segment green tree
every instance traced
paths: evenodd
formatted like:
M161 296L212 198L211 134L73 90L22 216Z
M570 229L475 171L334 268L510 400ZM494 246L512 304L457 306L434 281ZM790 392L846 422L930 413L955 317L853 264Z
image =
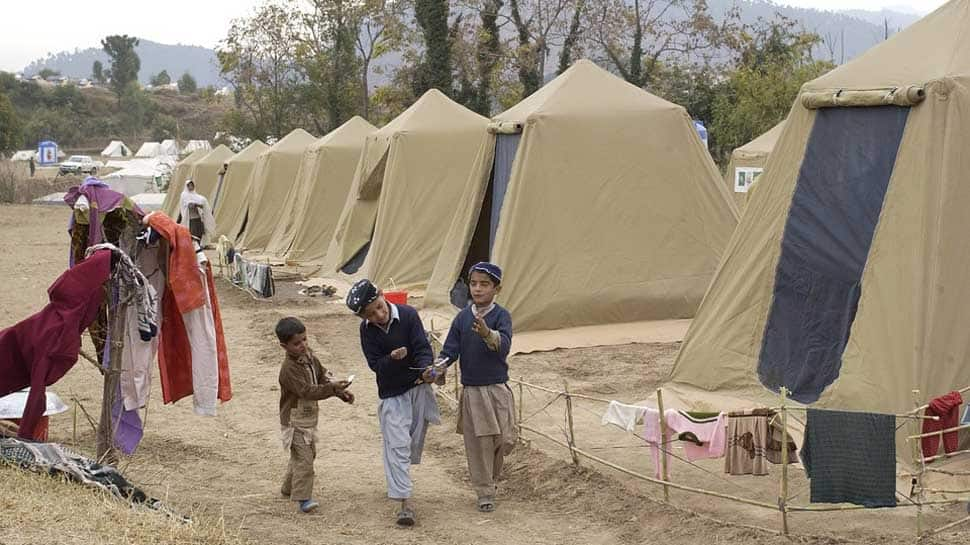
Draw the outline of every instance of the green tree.
M95 82L99 84L105 84L107 80L103 66L102 62L97 60L93 62L92 70L91 79Z
M178 89L181 94L192 94L196 92L198 87L196 80L187 72L185 72L178 81Z
M12 103L6 94L0 91L0 152L6 152L13 151L21 147L23 141L21 124L16 112Z
M43 79L48 79L52 77L59 76L62 74L58 71L45 67L39 71L38 75Z
M297 49L299 42L294 35L295 15L289 7L272 4L262 5L253 17L233 21L226 39L216 49L222 75L234 90L236 110L225 118L226 130L239 137L248 137L253 139L280 138L302 122L301 86L304 82L303 72L297 64Z
M684 60L715 56L726 35L737 32L738 12L731 10L722 22L716 22L709 12L706 0L605 0L590 9L590 31L586 34L596 56L614 69L628 82L639 87L645 87L652 84L665 65Z
M110 59L111 69L105 74L110 80L112 89L118 98L120 104L122 95L126 93L131 83L137 82L138 74L140 70L140 59L135 51L135 47L139 45L139 39L125 35L112 35L102 39L101 44L103 49Z
M800 29L795 22L777 14L774 20L760 19L756 24L745 28L733 46L735 53L735 67L727 72L725 83L713 102L711 132L718 136L717 147L712 150L716 159L723 163L732 150L761 134L785 118L802 85L833 68L831 62L814 60L812 50L821 41L818 35Z
M120 120L121 128L133 141L141 136L144 129L152 125L157 112L157 104L138 86L137 82L131 82L121 95L120 102L121 119Z
M304 13L298 19L295 34L299 43L297 50L297 63L307 78L302 86L304 107L311 116L318 132L326 133L348 120L357 112L361 89L359 84L360 62L357 56L356 37L360 29L360 3L344 0L314 0L312 10Z
M451 49L451 38L448 19L450 10L448 0L414 0L415 17L424 37L424 45L425 57L415 87L415 94L419 95L432 88L436 88L449 95L453 92L453 83Z
M167 71L163 69L162 71L155 75L150 78L150 85L157 87L171 84L171 78Z

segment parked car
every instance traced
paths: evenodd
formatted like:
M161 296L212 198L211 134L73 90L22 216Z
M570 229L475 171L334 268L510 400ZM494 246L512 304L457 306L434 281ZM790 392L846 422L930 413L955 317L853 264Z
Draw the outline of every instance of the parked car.
M99 168L103 167L102 163L98 161L94 161L90 156L76 155L68 157L68 160L61 163L59 169L60 174L89 174L93 175L97 174Z

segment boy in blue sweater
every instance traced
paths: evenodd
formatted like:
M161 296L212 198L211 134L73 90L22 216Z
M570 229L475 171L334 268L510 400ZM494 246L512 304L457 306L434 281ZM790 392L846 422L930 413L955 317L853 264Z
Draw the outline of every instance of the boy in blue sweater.
M411 465L420 463L428 424L440 424L440 418L437 403L431 387L422 380L422 372L432 364L433 352L417 312L412 306L392 304L386 301L381 290L367 279L357 282L349 291L346 302L349 309L362 318L360 329L361 347L369 367L376 375L379 398L378 414L383 443L383 459L389 499L401 502L396 522L403 527L415 524L415 512L410 502L413 487L409 472Z
M516 430L514 418L514 399L508 384L508 367L507 358L510 351L512 334L512 321L508 311L493 301L501 289L502 270L492 263L480 262L471 267L468 275L472 304L461 311L454 319L436 365L424 373L424 381L431 382L442 372L441 368L459 360L463 390L459 407L458 430L463 436L470 475L478 500L478 510L491 513L495 507L496 481L501 472L504 456L510 453L516 442Z

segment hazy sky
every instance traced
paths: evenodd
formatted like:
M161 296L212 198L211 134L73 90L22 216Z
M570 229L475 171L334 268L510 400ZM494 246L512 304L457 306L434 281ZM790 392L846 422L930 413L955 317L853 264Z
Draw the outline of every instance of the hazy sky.
M163 43L176 43L213 47L226 35L231 19L251 13L260 0L166 0L162 2L120 2L116 0L47 0L39 3L20 0L2 3L3 30L0 34L0 70L19 71L29 63L50 53L99 46L100 39L109 34L127 34ZM778 0L783 4L821 9L862 9L877 10L888 4L893 5L899 10L926 13L943 4L943 0Z

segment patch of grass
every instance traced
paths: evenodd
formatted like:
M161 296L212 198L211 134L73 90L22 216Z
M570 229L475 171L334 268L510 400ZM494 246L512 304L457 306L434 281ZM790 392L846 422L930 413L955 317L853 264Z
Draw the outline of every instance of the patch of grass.
M0 464L0 541L5 545L52 543L69 545L96 544L248 545L235 528L226 528L224 519L204 513L182 513L192 518L192 523L184 524L164 514L139 506L132 507L115 497L61 478L28 472L5 464Z

